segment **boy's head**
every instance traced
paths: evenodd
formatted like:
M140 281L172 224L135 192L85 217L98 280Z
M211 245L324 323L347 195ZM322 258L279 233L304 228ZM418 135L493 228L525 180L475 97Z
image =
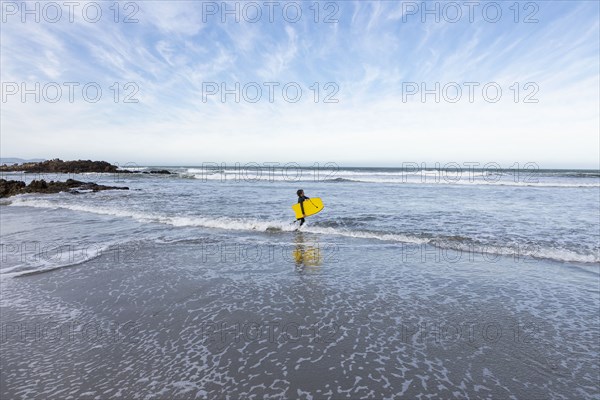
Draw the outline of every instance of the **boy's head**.
M304 195L304 191L302 189L298 189L300 190L297 190L297 195L300 196Z

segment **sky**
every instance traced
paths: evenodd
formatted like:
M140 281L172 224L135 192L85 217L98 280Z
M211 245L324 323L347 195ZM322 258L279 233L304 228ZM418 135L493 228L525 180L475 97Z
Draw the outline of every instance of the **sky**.
M41 2L2 1L0 43L2 98L0 114L0 153L1 157L87 159L144 165L198 165L202 163L295 162L305 165L331 162L351 166L399 166L403 163L496 162L503 167L534 162L542 168L600 168L600 3L596 1L471 2L355 1L322 2L234 1Z

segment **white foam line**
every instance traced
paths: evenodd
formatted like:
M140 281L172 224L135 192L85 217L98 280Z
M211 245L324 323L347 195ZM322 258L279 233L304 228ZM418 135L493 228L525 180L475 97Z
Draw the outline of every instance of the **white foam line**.
M104 215L132 218L141 222L154 222L166 224L178 227L198 227L227 230L244 231L256 231L265 232L272 229L288 232L295 230L295 226L281 221L262 221L249 219L243 220L225 217L215 218L197 217L193 216L185 217L179 216L173 217L156 214L147 214L125 210L69 204L56 204L45 200L17 198L10 206L29 206L43 208L61 208ZM348 231L327 227L309 226L304 229L305 232L326 235L335 235L347 237L406 243L419 245L426 244L458 251L482 251L486 253L513 256L516 251L510 247L478 245L474 247L463 244L449 243L442 243L443 237L424 238L401 234L371 232L365 231ZM596 263L600 262L600 256L591 254L586 255L563 249L544 248L537 251L529 251L519 254L537 258L545 258L568 262Z
M515 182L504 180L487 180L479 178L471 180L468 178L464 178L454 181L442 178L436 179L436 176L428 175L419 178L417 174L408 176L398 175L398 179L390 178L378 178L376 174L352 175L348 174L338 175L334 175L328 178L325 174L319 178L312 176L303 176L298 179L288 178L278 175L255 175L251 174L243 175L232 173L227 173L223 174L210 172L212 173L179 173L180 178L195 179L205 181L244 182L272 182L270 181L293 182L317 181L326 182L344 182L393 184L412 184L435 185L495 186L518 187L568 188L600 188L600 183L572 183L550 182Z
M0 270L0 275L7 277L18 277L37 274L70 267L76 266L99 257L108 249L109 249L112 244L106 244L96 250L96 253L90 256L87 256L78 260L64 263L52 264L49 261L45 260L33 265L29 264L21 264L5 269Z

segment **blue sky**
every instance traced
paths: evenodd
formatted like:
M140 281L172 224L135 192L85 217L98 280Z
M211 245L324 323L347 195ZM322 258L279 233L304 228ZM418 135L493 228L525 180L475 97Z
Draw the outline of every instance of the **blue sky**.
M121 163L185 165L207 162L335 162L345 165L399 165L403 162L497 162L507 167L515 163L537 162L541 167L599 167L600 51L599 2L589 1L513 2L481 2L470 11L464 2L427 2L427 9L439 8L439 23L434 14L423 14L423 2L390 1L320 2L316 23L314 2L277 2L271 20L266 2L227 2L228 9L240 8L238 23L231 14L222 14L224 2L164 1L139 1L125 9L126 2L120 2L117 23L111 2L78 2L71 16L65 6L58 21L54 10L39 2L40 22L31 14L23 15L22 2L2 2L1 78L3 85L1 120L1 156L30 158L99 159ZM262 87L262 98L256 102L207 94L205 89L223 84L234 90L236 82L249 87L248 98L255 98L255 86ZM103 89L98 102L86 102L80 89L89 82ZM295 103L284 100L281 87L290 83L303 89L301 98ZM503 92L496 103L485 99L481 88L492 83L490 99L498 86ZM35 82L40 83L40 103L31 95L21 98L22 85L35 91ZM61 87L63 97L54 104L52 84L44 97L43 86L53 82ZM96 24L85 20L83 7L91 20L97 3L103 11ZM421 86L433 90L439 82L440 102L432 93L421 99ZM137 103L123 103L124 95L136 89ZM77 82L72 103L68 98L68 82ZM324 96L335 91L336 103L324 103ZM275 85L273 102L268 101L268 84ZM135 23L124 23L123 18L134 11ZM114 82L120 87L118 102L114 102ZM315 83L319 83L319 102L314 102ZM323 21L330 13L337 22ZM410 88L420 90L414 95L406 94ZM472 102L468 97L469 86L473 88ZM457 100L456 85L463 95ZM456 3L463 15L456 15Z

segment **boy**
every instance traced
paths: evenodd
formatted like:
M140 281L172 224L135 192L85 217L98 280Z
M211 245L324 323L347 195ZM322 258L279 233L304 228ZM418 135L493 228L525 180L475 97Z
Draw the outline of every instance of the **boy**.
M296 220L300 220L300 228L305 222L305 214L304 210L303 203L305 200L309 199L308 197L304 195L304 191L301 189L300 188L297 192L298 198L298 202L300 205L303 217Z

